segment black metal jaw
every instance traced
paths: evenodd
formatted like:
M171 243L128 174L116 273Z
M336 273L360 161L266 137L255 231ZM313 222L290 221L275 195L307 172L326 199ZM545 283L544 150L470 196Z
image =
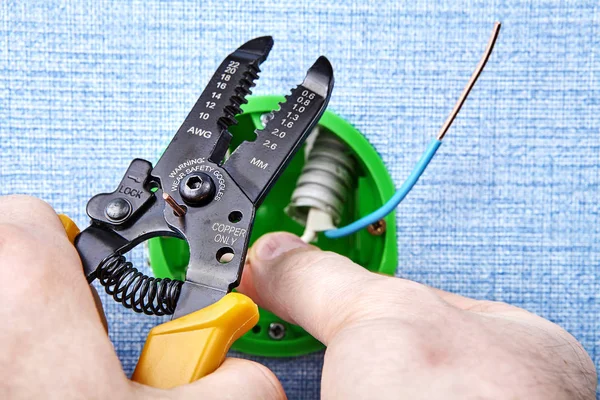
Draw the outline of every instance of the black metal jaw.
M326 57L320 57L309 70L305 79L270 116L270 120L265 128L257 132L257 139L252 142L243 142L228 159L224 161L231 138L227 128L236 123L235 117L258 76L259 66L266 58L273 44L272 37L262 37L247 42L224 60L154 168L145 160L135 159L130 166L116 191L98 195L89 200L87 211L93 223L75 241L89 282L96 277L96 268L108 257L116 253L123 254L144 240L158 236L174 236L187 240L190 250L190 261L174 315L178 317L200 309L217 301L239 284L254 218L255 210L324 112L333 88L333 71Z

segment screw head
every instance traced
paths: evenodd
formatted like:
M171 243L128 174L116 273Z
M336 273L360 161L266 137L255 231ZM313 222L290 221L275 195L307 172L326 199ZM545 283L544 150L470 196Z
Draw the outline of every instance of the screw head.
M286 329L284 325L278 322L274 322L269 325L269 328L268 333L270 338L274 340L279 340L283 339L286 333Z
M378 236L382 235L386 230L386 223L384 219L377 221L367 227L367 230L371 235Z
M111 220L116 222L121 221L127 218L130 214L132 207L128 200L121 198L115 198L108 203L105 209L105 215Z
M191 206L202 206L208 204L214 197L216 189L212 179L208 174L201 172L195 172L186 176L179 184L179 192L185 203Z

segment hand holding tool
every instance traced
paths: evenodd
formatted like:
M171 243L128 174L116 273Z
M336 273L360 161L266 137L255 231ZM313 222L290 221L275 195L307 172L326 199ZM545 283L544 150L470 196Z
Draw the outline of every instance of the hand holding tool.
M222 362L232 342L250 329L258 320L258 307L246 296L231 292L240 282L255 211L292 157L300 147L326 108L334 83L332 67L326 57L320 57L309 70L305 78L268 117L266 127L257 132L257 140L244 142L227 158L231 137L228 127L234 124L259 72L259 66L266 58L273 44L272 37L261 37L245 43L223 61L156 165L141 159L133 160L115 191L96 195L89 200L87 210L92 224L74 237L74 244L79 253L88 282L98 279L112 297L129 309L151 315L173 315L173 320L151 329L132 379L156 387L167 388L191 382L215 370ZM186 240L191 250L185 282L144 276L125 259L124 254L143 241L158 236L172 236Z

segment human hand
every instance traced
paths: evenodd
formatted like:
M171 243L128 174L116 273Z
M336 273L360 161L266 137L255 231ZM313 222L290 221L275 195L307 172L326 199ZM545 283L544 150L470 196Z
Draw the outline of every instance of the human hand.
M427 287L411 281L374 274L336 254L323 252L306 245L293 235L281 233L264 236L250 250L240 291L250 296L255 302L290 322L301 326L327 346L322 377L321 398L329 399L593 399L597 380L594 364L580 344L562 328L536 315L504 303L475 300Z
M298 323L329 346L326 354L322 388L322 398L512 398L593 398L596 377L593 364L578 343L558 326L522 310L499 303L474 301L407 281L371 274L342 257L310 248L289 234L267 235L251 250L241 289L258 302L291 322ZM0 315L7 327L0 335L1 398L199 398L223 398L270 399L285 398L280 384L268 369L251 361L229 359L214 373L192 384L165 392L134 383L126 378L105 332L90 289L82 274L79 258L52 209L44 203L27 196L0 197L0 275L2 279Z
M96 307L90 286L86 282L78 254L67 238L63 226L52 208L40 200L23 196L0 197L0 319L3 325L0 336L0 399L260 399L285 399L283 389L274 374L264 366L247 360L229 359L215 372L194 383L166 391L152 388L132 382L125 375L104 328L101 317Z

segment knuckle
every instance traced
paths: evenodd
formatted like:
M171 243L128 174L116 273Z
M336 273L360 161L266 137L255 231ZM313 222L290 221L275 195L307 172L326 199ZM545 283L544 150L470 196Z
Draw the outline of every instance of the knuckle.
M20 226L9 223L0 223L0 255L3 258L17 255L28 254L27 250L35 250L35 244L27 231Z
M316 269L329 268L340 263L348 263L347 259L335 253L324 251L312 251L310 252L298 253L294 254L292 261L295 267L296 268L303 272L311 272Z
M366 281L362 288L356 295L350 311L354 317L364 320L381 319L381 318L399 320L413 319L417 317L421 319L436 320L443 315L448 306L426 286L416 282L398 278L374 275L373 279Z
M408 300L421 299L433 299L437 297L431 291L431 290L424 285L420 283L404 279L391 277L384 277L379 283L381 292L385 295L400 297Z
M320 251L310 251L308 252L297 252L290 254L286 261L289 264L284 268L278 268L279 271L286 270L285 280L278 282L279 285L284 284L287 290L294 290L302 285L306 282L307 276L314 275L323 276L324 279L327 279L327 274L322 272L330 269L341 263L346 263L350 261L335 253Z
M47 258L48 252L45 245L31 236L26 230L19 226L12 224L4 223L0 225L0 264L1 288L0 293L15 295L30 295L33 286L38 290L41 282L45 282L51 274L51 264Z
M25 195L0 196L0 211L3 215L2 221L6 223L13 223L17 225L29 226L30 234L37 235L63 229L55 211L50 205L41 199Z
M38 198L27 195L7 195L9 196L4 196L0 202L0 207L25 212L29 215L33 213L40 214L44 216L49 215L55 216L53 208L46 202Z
M364 300L369 300L373 295L377 296L379 302L383 304L392 304L406 306L413 306L419 304L426 304L436 300L438 298L426 286L416 282L408 280L391 277L379 277L368 283L363 294Z
M466 308L465 310L476 313L483 313L487 314L500 313L500 312L505 313L508 311L512 311L516 312L520 314L525 311L517 307L501 301L481 300Z

